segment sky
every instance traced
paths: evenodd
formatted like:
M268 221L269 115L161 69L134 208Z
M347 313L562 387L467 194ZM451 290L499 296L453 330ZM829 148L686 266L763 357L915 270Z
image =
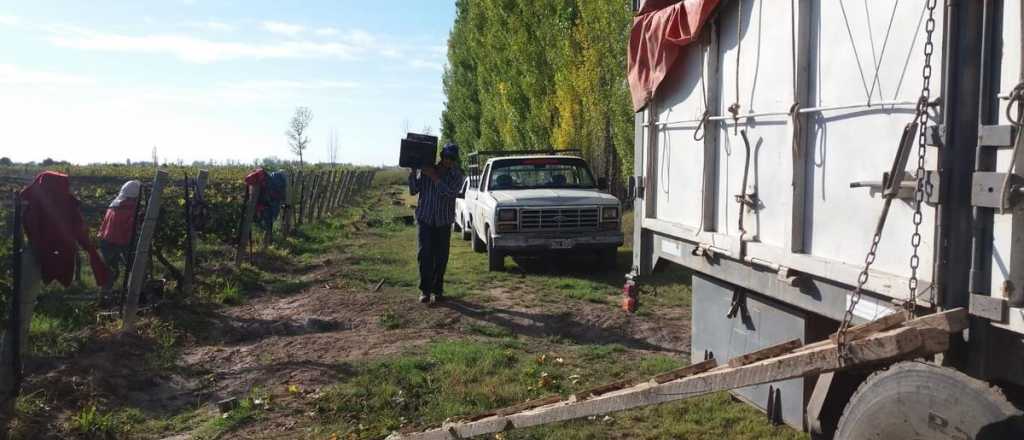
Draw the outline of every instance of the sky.
M295 0L171 0L155 1L69 0L0 0L0 154L16 161L66 160L75 163L116 162L150 160L154 146L161 161L252 161L268 157L293 158L285 134L297 105L309 107L313 112L307 161L328 161L328 139L332 130L337 133L339 162L373 165L397 164L399 142L405 131L438 130L444 102L441 78L446 59L446 41L454 19L454 0Z

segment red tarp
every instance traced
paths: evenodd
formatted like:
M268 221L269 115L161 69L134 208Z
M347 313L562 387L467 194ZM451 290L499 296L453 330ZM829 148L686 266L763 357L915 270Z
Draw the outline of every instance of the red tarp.
M641 111L652 98L655 92L675 62L681 48L695 41L698 37L703 26L721 0L649 0L644 2L634 19L630 38L628 78L633 104L634 111Z

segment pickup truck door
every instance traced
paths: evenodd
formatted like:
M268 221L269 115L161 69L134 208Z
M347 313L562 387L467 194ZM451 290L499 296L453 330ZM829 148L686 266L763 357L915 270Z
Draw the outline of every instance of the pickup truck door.
M472 228L480 233L484 232L484 210L482 200L484 191L486 190L486 182L489 180L490 164L487 164L484 169L477 183L477 191L474 191L472 207Z

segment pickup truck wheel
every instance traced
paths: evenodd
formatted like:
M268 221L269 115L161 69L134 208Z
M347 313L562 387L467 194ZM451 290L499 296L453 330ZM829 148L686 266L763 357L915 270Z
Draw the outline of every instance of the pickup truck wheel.
M494 248L494 240L489 234L489 229L488 232L487 250L488 260L488 265L489 271L500 271L504 270L504 254Z
M1010 403L1000 390L957 371L932 364L911 361L899 363L872 375L861 384L846 406L839 422L835 438L851 440L874 439L998 439L1021 438L1021 412Z
M601 250L598 257L599 259L599 264L602 269L609 270L616 269L617 265L618 249L612 249Z
M468 228L469 223L467 223L465 218L463 218L461 223L462 223L461 234L461 239L464 241L468 241L472 239L472 232L469 227Z
M486 251L486 245L483 241L478 235L475 230L471 230L472 239L471 242L471 247L473 251L478 253L482 253Z

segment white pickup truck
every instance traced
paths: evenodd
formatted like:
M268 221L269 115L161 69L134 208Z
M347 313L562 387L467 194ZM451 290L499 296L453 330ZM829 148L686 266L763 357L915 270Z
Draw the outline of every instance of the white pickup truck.
M614 267L618 248L624 243L621 228L621 203L617 198L602 191L607 186L604 179L595 180L585 160L579 157L549 154L536 155L532 154L490 158L480 172L471 174L457 214L464 238L471 237L473 250L487 253L490 271L503 270L505 256L562 254L597 256L604 268Z

